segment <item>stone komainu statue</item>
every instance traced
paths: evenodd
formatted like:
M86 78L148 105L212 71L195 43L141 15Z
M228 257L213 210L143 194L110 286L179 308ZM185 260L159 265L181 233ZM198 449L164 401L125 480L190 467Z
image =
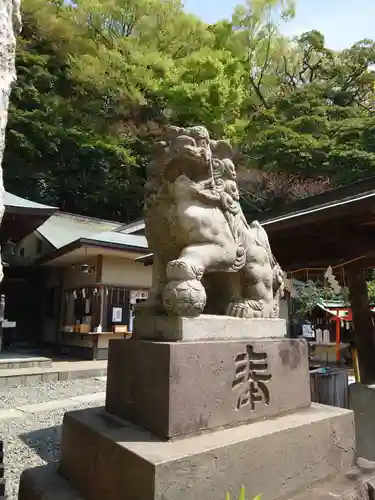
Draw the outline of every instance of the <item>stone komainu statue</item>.
M279 299L283 292L283 272L272 254L266 232L256 221L249 225L244 217L239 201L235 167L232 161L232 148L228 142L210 140L208 131L202 126L188 128L170 127L167 132L165 141L155 144L153 159L148 168L144 214L147 237L150 249L154 252L153 282L148 301L144 305L147 311L182 316L196 316L202 313L226 315L248 318L278 317Z

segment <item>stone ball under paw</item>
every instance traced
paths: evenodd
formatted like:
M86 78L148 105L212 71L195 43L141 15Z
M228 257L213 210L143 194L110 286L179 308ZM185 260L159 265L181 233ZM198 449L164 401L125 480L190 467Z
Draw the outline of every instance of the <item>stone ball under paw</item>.
M194 317L202 313L206 304L206 292L201 282L197 280L190 280L186 281L171 281L165 286L163 294L163 303L165 308L168 313L179 316Z
M203 276L204 267L200 266L196 266L192 265L187 261L183 259L177 259L169 262L166 269L166 274L169 280L174 281L187 281L199 279Z

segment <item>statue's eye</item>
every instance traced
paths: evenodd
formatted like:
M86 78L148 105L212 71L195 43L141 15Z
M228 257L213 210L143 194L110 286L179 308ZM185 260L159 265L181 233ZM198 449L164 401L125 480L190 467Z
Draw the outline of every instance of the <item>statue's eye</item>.
M200 147L207 147L208 145L208 141L205 139L197 139L196 142L197 146Z

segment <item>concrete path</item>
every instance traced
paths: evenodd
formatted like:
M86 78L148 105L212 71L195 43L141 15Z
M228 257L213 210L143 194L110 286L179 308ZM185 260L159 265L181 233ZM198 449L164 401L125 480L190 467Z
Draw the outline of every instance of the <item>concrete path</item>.
M19 478L23 469L58 461L60 449L61 425L65 412L91 407L104 406L106 379L101 375L97 377L59 381L49 381L26 386L18 386L15 390L12 386L0 387L0 438L4 440L4 454L7 500L17 500Z
M107 367L107 360L101 360L99 361L57 361L52 363L52 366L48 367L41 366L25 368L12 368L0 370L0 388L8 386L13 387L21 385L32 385L36 383L58 381L62 381L86 378L101 377L106 375Z
M18 408L10 408L0 409L0 420L19 418L23 418L28 415L34 415L38 413L46 412L61 409L74 409L75 406L80 406L87 403L97 403L97 406L101 406L105 404L105 392L96 393L85 395L75 396L68 398L49 401L36 404L29 404L17 407Z

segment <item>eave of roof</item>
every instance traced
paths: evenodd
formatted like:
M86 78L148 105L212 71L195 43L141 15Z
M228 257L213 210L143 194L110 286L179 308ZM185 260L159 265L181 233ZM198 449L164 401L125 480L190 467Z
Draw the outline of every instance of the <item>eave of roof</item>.
M57 249L61 248L81 238L92 237L108 231L112 231L118 228L121 224L112 221L108 221L59 211L52 216L42 225L36 231L47 240L51 245Z
M122 233L115 231L104 231L104 232L92 234L81 239L91 242L99 242L105 244L110 244L125 245L131 247L140 248L144 249L148 251L148 245L147 240L145 236Z
M42 204L25 199L11 193L4 191L4 199L5 213L37 215L44 214L46 215L55 213L58 209L58 207L51 206Z
M116 228L116 232L120 232L126 234L131 234L137 231L142 230L145 228L145 223L143 219L139 219L137 220L127 224L121 225L117 230Z
M303 210L296 211L292 212L282 215L271 218L267 218L263 220L263 216L259 218L259 222L264 226L267 226L279 223L300 217L305 216L316 214L320 212L345 206L349 204L354 204L371 198L375 198L375 191L353 197L349 197L345 199L339 200L333 203L328 203L320 205ZM265 211L264 216L268 215Z
M268 210L261 213L257 214L257 218L262 225L268 226L298 218L298 217L319 215L320 212L330 210L338 210L345 209L350 203L359 206L361 202L368 202L375 197L375 176L368 179L346 186L328 191L320 194L294 201L289 203L281 210Z
M142 255L142 256L135 259L138 262L144 263L146 265L152 264L153 258L154 253L147 253L146 255Z
M103 241L99 239L95 239L93 238L81 238L74 241L48 254L41 257L35 261L35 265L42 265L58 258L77 249L82 248L88 247L95 248L103 248L112 250L125 251L130 251L140 253L149 253L147 246L145 247L141 244L138 245L134 244L129 244L114 242Z

